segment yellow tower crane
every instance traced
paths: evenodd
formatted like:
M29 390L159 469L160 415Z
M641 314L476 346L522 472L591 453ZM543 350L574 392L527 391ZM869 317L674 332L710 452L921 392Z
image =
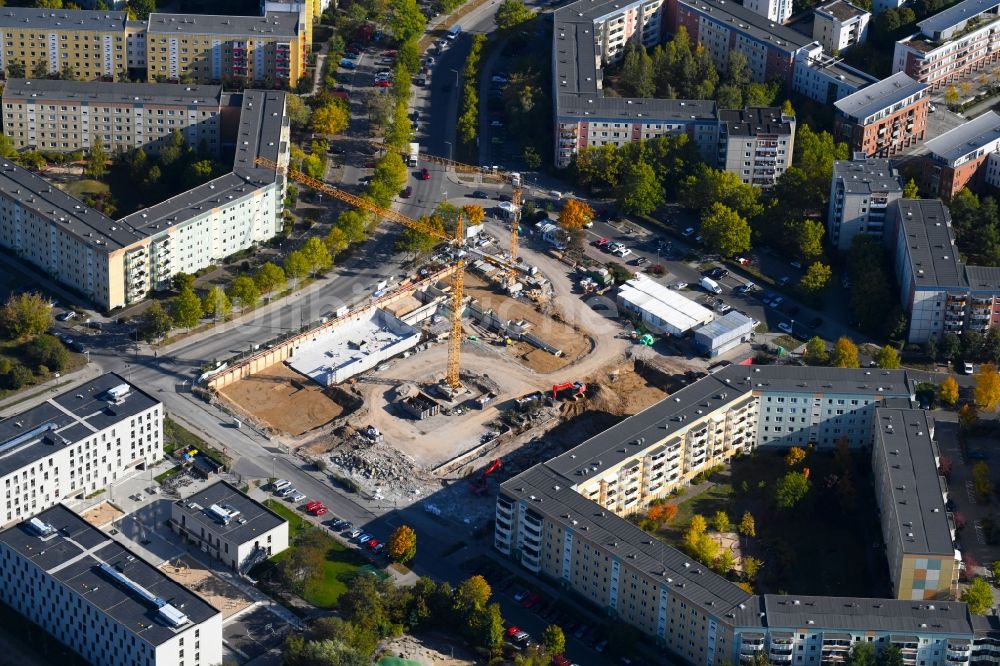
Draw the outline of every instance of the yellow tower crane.
M458 215L454 237L393 210L381 207L371 201L336 188L290 167L286 168L269 159L258 157L256 163L279 172L285 171L288 178L338 200L444 242L458 246L464 243L464 233L462 216ZM464 292L464 282L465 260L459 257L454 265L451 300L451 332L449 340L448 359L445 380L449 387L456 390L460 385L460 359L462 335L461 317ZM484 255L485 260L509 271L516 271L516 267L508 262Z
M510 262L516 266L518 251L519 227L521 216L521 208L523 180L520 173L471 165L426 153L419 153L418 159L448 167L467 173L478 173L483 175L495 177L503 182L511 184L512 190L513 218L511 222L510 245ZM372 142L375 147L382 150L398 152L406 159L411 155L408 151L378 142ZM511 270L508 274L508 287L516 281L516 271Z

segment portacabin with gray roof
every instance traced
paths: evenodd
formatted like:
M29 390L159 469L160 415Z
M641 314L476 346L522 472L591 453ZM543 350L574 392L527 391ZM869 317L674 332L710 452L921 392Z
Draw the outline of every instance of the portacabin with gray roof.
M63 505L57 505L0 532L0 564L5 576L0 595L3 602L39 626L90 663L112 666L176 666L181 663L214 664L222 662L222 612Z
M3 524L12 524L66 499L81 499L99 489L146 468L163 457L162 431L163 410L160 401L142 391L116 373L107 373L0 421L0 482L8 489Z
M914 383L905 371L776 366L730 366L681 389L659 403L550 460L538 464L502 484L496 506L495 548L533 572L561 584L653 637L672 657L694 664L734 663L761 650L778 662L786 654L843 655L859 640L875 642L878 651L891 644L929 666L946 666L945 652L969 654L997 633L974 625L964 603L948 601L945 590L956 567L942 485L938 478L932 421L923 410L911 409ZM748 594L695 560L656 539L623 518L730 456L759 447L797 445L799 432L816 445L834 447L833 437L857 449L874 451L877 482L883 483L883 529L905 541L906 561L892 573L903 600ZM792 433L762 436L779 406L788 416L792 407L820 417L791 426ZM906 500L903 509L892 510L891 503ZM618 496L642 498L632 505ZM735 427L748 422L749 431Z
M249 91L226 98L240 107L240 119L231 135L219 137L235 145L233 172L115 221L49 184L42 178L10 162L0 163L0 244L108 310L142 300L152 290L165 288L177 272L192 273L251 245L268 240L280 230L286 176L255 163L259 156L286 167L289 149L289 130L284 91ZM166 93L162 84L116 84L88 83L93 95L103 99L120 95L124 90L156 97ZM198 89L216 94L217 88Z
M174 501L171 505L170 527L185 539L213 557L220 560L237 573L244 574L256 564L289 548L288 521L226 481L217 481L187 497Z

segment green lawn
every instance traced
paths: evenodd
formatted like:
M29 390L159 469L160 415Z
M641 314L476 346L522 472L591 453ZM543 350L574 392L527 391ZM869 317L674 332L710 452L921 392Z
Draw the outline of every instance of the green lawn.
M321 608L330 608L335 606L341 594L345 592L351 580L360 573L371 567L367 560L357 552L348 548L325 533L324 540L326 551L326 558L322 577L307 583L302 596L310 603ZM273 511L289 521L289 536L292 543L303 531L312 527L310 523L292 509L275 500L268 500L264 503ZM272 563L279 563L291 554L293 546L271 559Z
M804 465L810 469L812 489L800 506L782 512L773 505L773 489L777 480L788 471L783 460L783 452L763 451L734 460L728 472L713 477L714 485L702 493L668 499L679 507L677 516L656 535L672 545L681 545L684 532L693 515L699 514L709 519L718 511L725 511L735 526L745 511L750 511L756 520L757 537L749 541L748 553L765 562L757 586L759 592L851 596L878 596L891 593L877 515L868 458L860 452L853 452L852 462L855 497L853 509L842 508L839 494L827 484L837 477L833 454L810 452Z
M109 186L105 183L101 181L92 179L82 179L59 184L60 188L76 198L81 199L86 195L90 195L103 194L109 191Z
M163 425L164 453L167 455L173 455L174 451L179 447L185 450L192 448L202 450L207 447L207 443L202 439L193 433L179 425L176 421L168 417L164 417Z

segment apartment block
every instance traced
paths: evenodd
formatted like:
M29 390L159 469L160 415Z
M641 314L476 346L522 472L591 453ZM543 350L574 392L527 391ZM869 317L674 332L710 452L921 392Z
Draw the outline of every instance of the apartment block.
M141 148L154 153L177 131L194 147L203 146L212 154L218 154L220 147L220 118L222 86L186 86L162 84L104 83L97 85L80 81L8 79L2 95L4 132L19 150L27 149L66 152L89 149L97 137L108 150Z
M987 186L995 188L1000 188L1000 152L995 151L990 153L986 161L986 167L984 173L984 181Z
M893 72L904 72L935 90L950 85L981 71L991 69L1000 58L1000 32L998 28L1000 16L1000 0L964 0L918 23L919 32L897 42L894 49Z
M636 39L647 48L654 46L662 41L665 24L664 14L665 4L664 0L644 0L623 5L606 3L596 6L588 18L593 22L594 32L598 52L603 63L613 63L624 57L624 49L628 41Z
M771 366L730 366L685 387L668 398L553 459L540 463L502 484L496 501L495 548L538 576L569 589L622 622L629 623L655 639L671 660L700 665L747 663L762 652L772 664L800 666L842 663L855 642L872 642L877 652L895 644L909 666L957 666L978 656L985 665L1000 651L1000 622L971 616L965 604L939 599L955 572L942 486L937 480L931 422L923 411L909 409L912 381L905 372ZM905 552L893 574L903 599L876 599L749 594L679 551L650 536L624 518L660 495L661 489L716 461L690 452L707 438L709 451L719 446L721 458L762 445L787 447L796 437L763 441L763 419L794 396L806 406L803 414L784 412L793 433L808 432L808 441L827 446L822 437L847 437L850 447L872 447L878 483L882 486L887 541L894 538ZM860 417L855 435L829 432L838 417ZM904 499L906 508L889 508L892 502ZM740 427L749 421L756 437Z
M877 78L847 65L840 59L825 53L822 45L818 42L812 42L796 52L793 69L792 90L822 104L832 105L837 101L852 94L865 87L878 82Z
M106 310L143 300L149 291L168 287L171 277L179 272L191 273L222 258L273 237L280 228L286 177L256 164L258 156L287 166L290 130L285 112L285 92L247 91L226 101L228 106L239 108L239 120L228 140L237 146L232 172L161 203L116 221L86 206L37 175L10 163L0 163L0 244Z
M792 3L788 0L747 0L744 5L747 9L772 21L779 23L785 23L790 17L793 10Z
M127 68L134 71L147 69L147 21L126 21L125 26L126 51L127 61Z
M965 265L958 257L949 211L940 200L910 200L900 199L889 206L889 223L894 233L887 243L894 255L895 271L900 290L900 302L910 318L908 342L921 343L932 337L937 338L947 333L961 334L967 330L985 333L992 327L1000 325L1000 269Z
M62 505L57 505L0 533L0 567L3 571L0 600L37 625L89 663L111 666L209 666L222 663L222 613L197 595Z
M927 142L928 153L924 158L924 184L932 194L949 199L966 187L976 187L984 181L990 155L1000 150L1000 115L993 111L989 111Z
M9 76L11 65L20 64L27 75L41 65L51 75L59 72L68 65L77 79L88 81L97 80L113 80L126 72L125 29L126 13L111 11L64 10L17 7L1 7L0 12L0 68Z
M903 187L901 178L888 158L867 158L863 153L858 153L852 161L834 161L827 221L827 231L830 244L841 251L847 251L858 234L865 234L881 239L885 231L887 210L890 203L902 197Z
M875 441L872 451L872 466L875 492L890 573L896 598L916 600L946 600L954 598L957 588L960 554L954 547L955 525L946 508L948 493L946 481L939 476L940 454L934 439L934 422L923 409L882 409L876 411Z
M318 21L323 10L319 8L319 2L315 0L261 0L260 9L260 15L265 17L268 13L287 12L297 13L299 20L299 25L305 40L307 48L311 47L313 40L313 24Z
M20 521L70 498L80 498L147 467L163 457L162 430L163 409L159 401L138 389L114 373L107 373L71 390L48 399L36 406L8 417L0 423L0 480L6 492L4 524Z
M172 502L169 523L171 529L202 550L240 574L244 574L255 565L272 556L280 553L288 548L288 522L262 504L252 499L234 486L224 481L218 481L188 497Z
M146 64L148 81L179 81L183 79L198 81L214 81L233 80L252 85L294 86L305 72L304 66L308 44L297 12L268 12L263 17L197 15L154 13L149 16L146 32Z
M871 18L870 13L844 0L835 0L818 6L814 11L813 38L819 41L829 53L841 53L855 45L862 44L867 40L868 25Z
M739 175L743 183L765 188L772 186L786 169L791 166L796 123L794 115L783 115L781 109L774 107L755 107L739 110L719 110L719 146L718 167Z
M925 137L930 101L926 84L915 81L907 75L900 72L856 92L836 102L835 135L838 139L847 142L852 152L861 152L870 156L889 157L915 145Z

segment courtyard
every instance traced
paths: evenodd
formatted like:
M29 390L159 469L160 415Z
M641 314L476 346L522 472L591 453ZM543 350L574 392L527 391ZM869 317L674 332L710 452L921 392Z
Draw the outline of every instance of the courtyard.
M700 515L710 521L719 510L725 512L733 525L731 534L735 532L745 511L754 517L756 536L740 538L740 552L761 560L762 565L753 586L755 592L845 596L891 596L892 592L877 513L868 454L862 451L852 451L845 461L839 461L834 453L810 451L797 470L806 470L811 486L807 494L793 507L779 510L774 499L774 490L780 479L792 469L784 461L785 451L763 451L734 459L729 467L692 486L682 495L669 498L666 502L677 505L677 515L654 533L664 541L682 549L685 533L693 516Z

